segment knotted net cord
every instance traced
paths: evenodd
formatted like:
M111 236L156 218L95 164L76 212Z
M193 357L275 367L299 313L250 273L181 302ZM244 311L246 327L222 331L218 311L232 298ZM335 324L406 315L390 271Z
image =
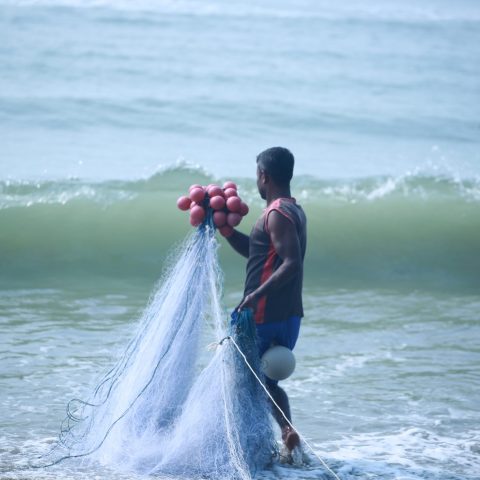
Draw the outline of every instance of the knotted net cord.
M216 350L207 366L198 375L198 350L201 331L206 321L213 325L217 342L228 334L235 339L257 374L261 376L251 313L245 312L236 316L229 327L221 306L221 292L222 278L217 256L218 245L210 214L202 225L184 241L151 299L138 324L137 331L116 363L103 377L86 400L74 399L67 404L67 413L56 446L44 459L43 467L80 458L85 462L97 462L125 471L198 480L205 478L232 480L250 480L255 473L269 465L277 451L265 392L244 364L232 344Z

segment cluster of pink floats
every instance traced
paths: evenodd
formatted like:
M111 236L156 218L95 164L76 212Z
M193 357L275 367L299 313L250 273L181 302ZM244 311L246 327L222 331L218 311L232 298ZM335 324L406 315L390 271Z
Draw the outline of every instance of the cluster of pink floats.
M211 184L207 186L203 186L196 184L189 187L189 196L181 196L177 201L177 205L179 209L185 211L190 210L190 224L195 227L200 225L204 221L209 207L213 210L213 222L223 236L228 237L233 233L233 227L239 225L243 216L247 215L249 211L247 204L242 201L237 192L237 187L235 183L231 181L224 182L223 188L215 184Z

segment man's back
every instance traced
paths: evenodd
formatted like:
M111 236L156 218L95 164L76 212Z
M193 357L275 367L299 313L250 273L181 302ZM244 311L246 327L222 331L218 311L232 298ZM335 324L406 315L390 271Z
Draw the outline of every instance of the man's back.
M235 230L227 236L230 244L237 252L248 259L244 297L237 309L251 308L255 313L258 352L260 357L274 345L283 346L291 350L295 347L303 314L302 298L303 264L306 247L306 218L302 209L291 195L290 184L293 174L294 158L290 150L280 147L274 147L261 152L257 158L257 185L260 196L267 202L267 207L254 226L250 236ZM278 381L267 377L264 383L275 402L272 406L272 413L281 428L283 441L288 455L300 444L298 433L291 427L291 414L287 393L278 385Z
M268 217L274 209L294 224L300 247L302 264L296 275L279 288L259 300L255 314L256 323L272 322L285 320L293 316L303 317L302 291L303 275L303 263L306 247L306 217L304 211L293 198L279 198L270 205L259 218L252 229L250 236L247 269L244 296L254 291L269 278L276 271L283 261L275 250L268 227Z

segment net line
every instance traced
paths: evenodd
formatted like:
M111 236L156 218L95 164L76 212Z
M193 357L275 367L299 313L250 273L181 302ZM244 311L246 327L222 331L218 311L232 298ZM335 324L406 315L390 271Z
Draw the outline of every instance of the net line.
M228 335L236 340L254 370L261 376L252 317L246 313L237 316L229 325L221 306L222 274L218 263L215 230L209 215L204 223L180 245L137 325L136 332L115 364L103 377L86 400L75 398L67 403L67 415L62 425L57 444L42 459L40 467L53 466L66 461L109 466L121 471L197 480L206 478L228 480L249 480L258 472L269 467L278 450L270 418L270 406L264 391L238 356L234 347L219 349L199 373L198 355L200 335L205 321L213 324L217 342Z

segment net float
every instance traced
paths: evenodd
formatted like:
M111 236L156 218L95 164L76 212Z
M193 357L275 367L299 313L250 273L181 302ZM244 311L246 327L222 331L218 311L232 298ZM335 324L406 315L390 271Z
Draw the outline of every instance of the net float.
M234 227L240 224L242 218L240 214L238 213L228 213L227 218L227 224L232 227Z
M214 196L210 198L210 205L212 209L216 210L220 210L224 208L226 204L225 199L221 196Z
M182 196L178 198L177 202L177 206L180 210L185 211L189 209L191 204L191 199L185 196Z
M216 227L223 227L227 222L227 215L225 212L221 211L217 211L213 213L213 221Z
M237 190L233 188L226 188L224 192L223 191L225 198L228 198L233 197L238 195L237 192Z
M203 201L205 197L205 191L200 187L194 187L190 192L189 197L190 199L198 204L202 202L204 202Z
M215 185L208 188L207 192L210 197L220 196L222 197L224 196L224 192L223 191L219 186Z
M241 200L240 198L236 196L232 196L227 199L226 204L227 207L229 211L236 213L240 212L241 206Z
M237 190L237 186L234 182L230 181L228 181L224 183L223 186L224 189L233 188L231 189Z
M201 224L205 218L205 210L200 206L197 205L190 209L190 222L192 226L197 226Z
M273 380L283 380L289 377L293 372L295 368L296 362L293 352L284 346L276 345L266 351L261 358L261 369L267 377Z
M244 202L241 202L240 208L240 212L241 216L245 216L249 213L249 209L248 205Z

